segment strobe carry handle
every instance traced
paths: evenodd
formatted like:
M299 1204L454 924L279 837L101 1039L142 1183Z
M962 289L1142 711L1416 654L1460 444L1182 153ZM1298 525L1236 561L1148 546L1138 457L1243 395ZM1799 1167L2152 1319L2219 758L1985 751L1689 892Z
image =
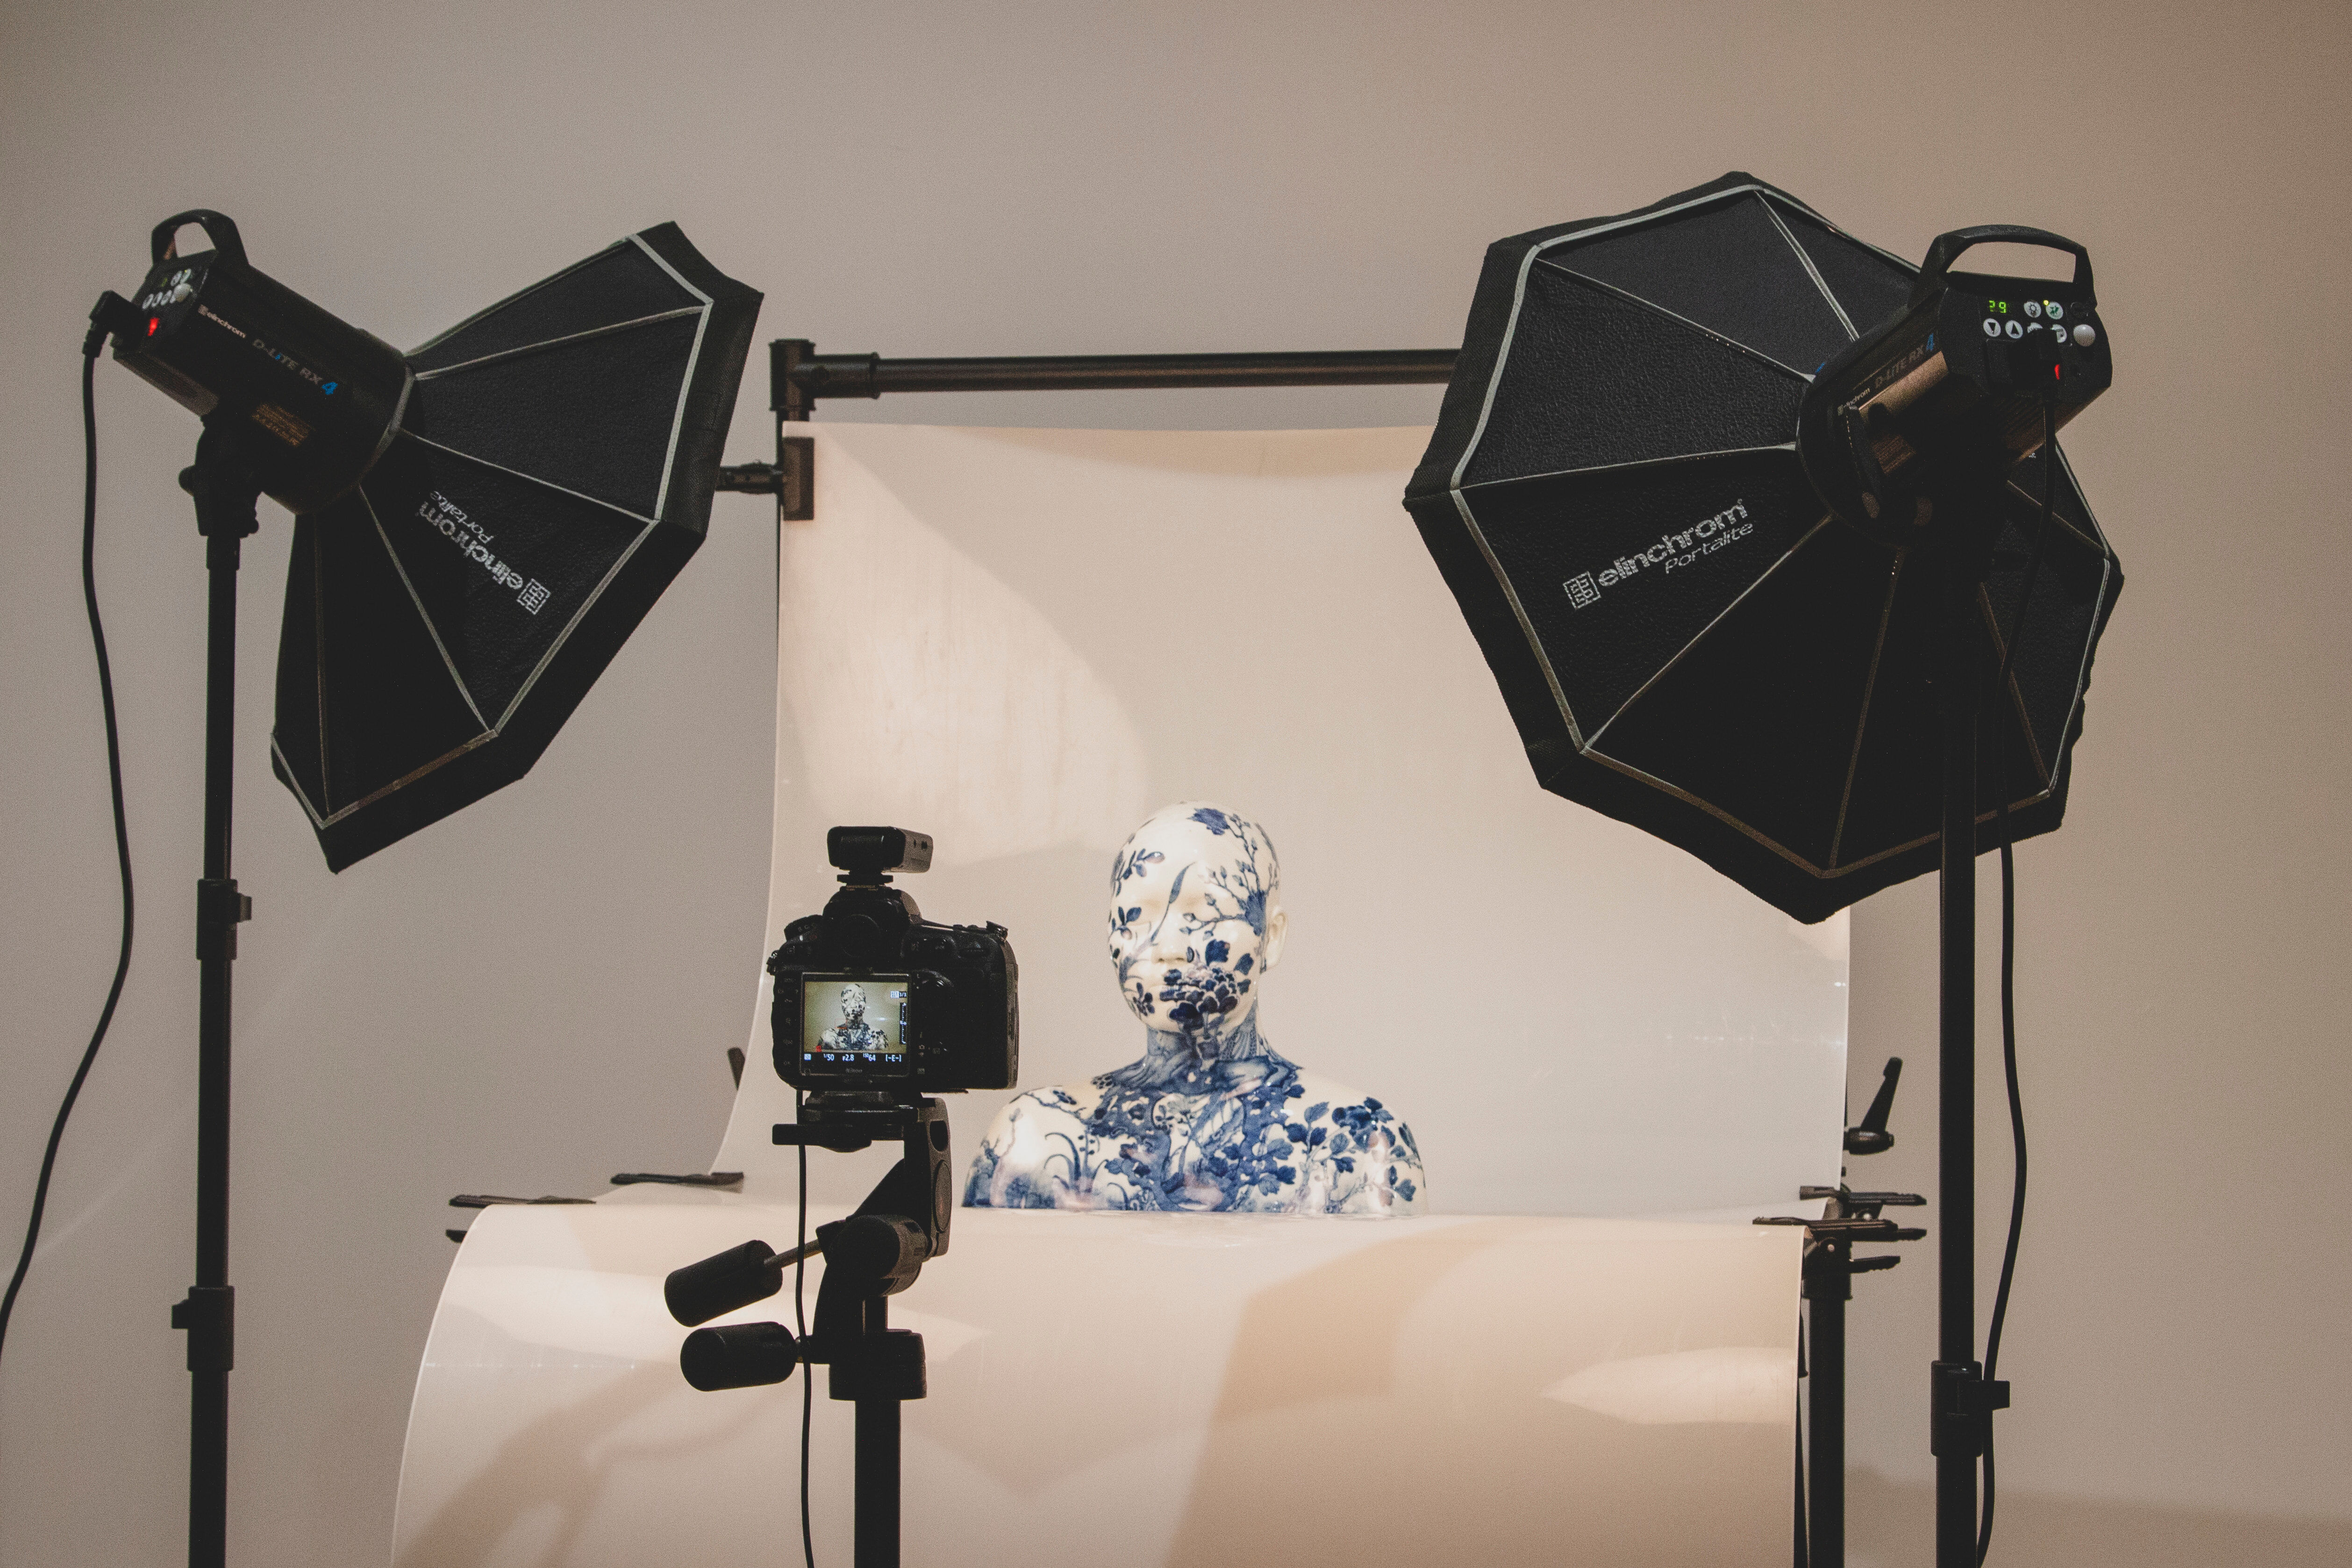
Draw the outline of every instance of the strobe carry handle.
M2073 287L2080 291L2085 304L2095 305L2092 267L2086 247L2050 231L2026 226L1997 225L1974 226L1940 234L1931 244L1911 291L1910 304L1916 306L1927 300L1943 283L1954 261L1973 246L1985 243L2012 243L2040 246L2069 253L2075 258Z
M166 219L155 226L151 235L151 265L160 265L170 252L179 228L191 223L202 228L220 256L242 268L247 263L240 235L235 222L224 215L208 209L192 209Z

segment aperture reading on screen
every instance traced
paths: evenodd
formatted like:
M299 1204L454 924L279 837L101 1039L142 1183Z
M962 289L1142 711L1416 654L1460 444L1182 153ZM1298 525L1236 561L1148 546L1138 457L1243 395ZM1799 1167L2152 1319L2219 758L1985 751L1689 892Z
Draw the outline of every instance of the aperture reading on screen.
M807 974L802 977L801 1059L805 1069L841 1076L897 1075L905 1066L905 1012L910 980L908 974Z

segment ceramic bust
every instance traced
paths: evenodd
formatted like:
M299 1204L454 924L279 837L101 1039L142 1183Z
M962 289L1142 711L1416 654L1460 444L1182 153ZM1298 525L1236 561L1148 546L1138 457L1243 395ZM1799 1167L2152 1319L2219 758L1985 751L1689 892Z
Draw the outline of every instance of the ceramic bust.
M1261 1027L1264 979L1280 958L1286 927L1274 849L1262 827L1222 807L1195 802L1166 807L1134 832L1112 867L1108 949L1126 1003L1146 1027L1143 1057L1083 1084L1028 1090L1009 1102L991 1123L969 1179L964 1203L976 1206L1363 1215L1411 1215L1423 1204L1423 1173L1412 1132L1382 1102L1307 1071L1273 1050Z

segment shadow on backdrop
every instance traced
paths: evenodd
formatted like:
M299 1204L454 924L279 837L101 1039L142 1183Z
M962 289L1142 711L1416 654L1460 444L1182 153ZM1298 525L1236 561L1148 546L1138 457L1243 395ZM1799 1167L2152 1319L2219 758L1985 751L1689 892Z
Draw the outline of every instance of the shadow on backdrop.
M2246 1513L2021 1493L2001 1488L1991 1562L2004 1568L2201 1568L2222 1563L2236 1568L2336 1568L2352 1561L2352 1520L2268 1517ZM1928 1483L1902 1483L1864 1468L1847 1472L1849 1568L1927 1568L1933 1560L1934 1488Z

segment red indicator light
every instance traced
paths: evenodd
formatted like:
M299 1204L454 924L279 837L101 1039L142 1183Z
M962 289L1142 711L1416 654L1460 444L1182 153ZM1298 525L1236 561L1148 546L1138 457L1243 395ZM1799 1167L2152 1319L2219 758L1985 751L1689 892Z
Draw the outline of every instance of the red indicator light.
M160 317L151 317L147 328L147 335L151 337L156 333L160 326Z
M2053 364L2053 380L2063 380L2063 372L2062 367Z

